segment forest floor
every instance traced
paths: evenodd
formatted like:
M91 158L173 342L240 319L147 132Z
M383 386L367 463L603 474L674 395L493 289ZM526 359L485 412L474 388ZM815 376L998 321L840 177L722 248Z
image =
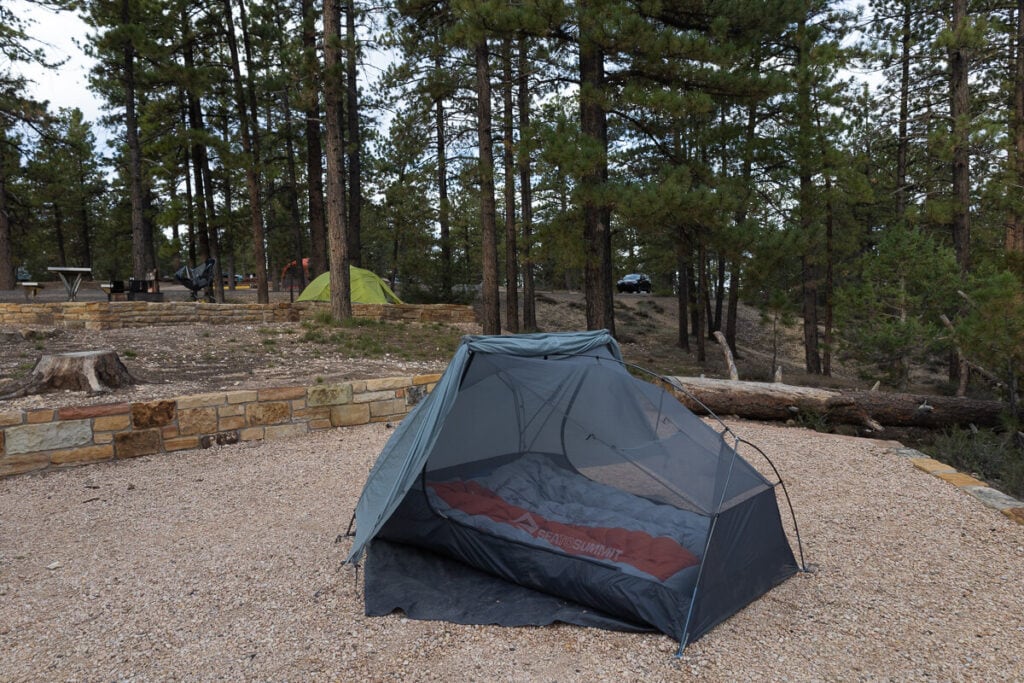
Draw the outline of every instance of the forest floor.
M58 329L0 330L6 353L0 354L0 392L28 375L40 354L113 348L140 384L118 393L117 400L136 401L221 390L332 382L375 377L443 372L462 335L481 332L478 325L386 323L356 319L341 327L320 320L260 325L194 324L95 331ZM690 336L690 352L678 347L678 310L675 298L638 294L615 294L616 331L626 361L665 375L727 377L723 352L715 341L706 341L705 361L697 361L697 340ZM773 356L779 358L787 384L869 388L870 382L835 364L832 378L805 375L799 327L791 326L774 334L755 309L741 307L738 325L738 368L742 380L770 380ZM537 294L537 320L541 331L569 331L586 329L583 294L569 291L542 291ZM110 401L110 396L89 396L64 392L3 401L0 408L7 410ZM227 291L228 304L255 301L253 290ZM183 299L188 294L182 287L164 286L167 299ZM84 288L80 299L103 298L102 292ZM272 292L271 301L288 301L295 293ZM59 300L63 292L53 288L44 291L51 300ZM7 293L6 301L24 300L22 292Z

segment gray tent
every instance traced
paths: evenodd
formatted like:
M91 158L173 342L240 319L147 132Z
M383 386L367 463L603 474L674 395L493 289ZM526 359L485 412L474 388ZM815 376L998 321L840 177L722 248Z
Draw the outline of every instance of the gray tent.
M357 506L355 539L348 561L357 562L369 545L366 567L366 613L385 614L400 608L414 618L445 619L463 623L540 624L562 621L616 628L659 630L687 644L797 571L797 565L781 524L774 486L737 453L738 438L708 426L660 387L631 376L611 335L601 332L465 338L435 390L398 426L374 465Z

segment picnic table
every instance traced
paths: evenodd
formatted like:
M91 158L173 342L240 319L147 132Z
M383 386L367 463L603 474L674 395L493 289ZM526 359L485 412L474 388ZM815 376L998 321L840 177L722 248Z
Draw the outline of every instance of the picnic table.
M91 268L85 267L78 267L56 266L47 268L48 271L56 273L60 278L64 285L68 296L68 301L76 301L78 292L84 275L91 274Z

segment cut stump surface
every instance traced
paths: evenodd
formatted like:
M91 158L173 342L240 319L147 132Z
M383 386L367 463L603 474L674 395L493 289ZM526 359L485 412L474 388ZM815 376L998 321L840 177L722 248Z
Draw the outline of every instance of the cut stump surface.
M98 350L63 353L41 356L28 378L18 386L0 397L6 399L61 390L78 391L93 393L105 393L137 382L113 350Z

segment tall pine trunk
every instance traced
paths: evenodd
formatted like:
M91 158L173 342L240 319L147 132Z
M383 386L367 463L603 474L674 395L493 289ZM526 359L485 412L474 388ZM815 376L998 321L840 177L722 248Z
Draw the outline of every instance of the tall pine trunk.
M803 244L801 264L803 336L805 355L805 370L811 374L821 374L821 363L818 332L818 271L816 250L819 244L814 233L816 229L815 213L818 196L815 188L812 158L816 153L818 139L813 124L810 59L810 41L804 17L798 23L797 37L798 43L796 86L797 126L797 144L798 202L799 228Z
M293 257L296 262L301 287L305 288L307 283L306 270L303 266L304 236L301 213L299 205L299 198L298 177L292 112L287 92L285 90L283 103L285 119L285 138L288 187L286 195L291 222L293 245Z
M1014 61L1012 151L1010 157L1012 184L1016 188L1024 187L1024 0L1017 0L1015 16L1015 40ZM1011 207L1006 226L1004 249L1007 253L1015 255L1018 259L1024 257L1024 199L1018 195L1011 198Z
M285 194L289 214L293 252L292 259L296 261L299 281L303 289L307 283L307 269L303 267L305 247L305 234L299 202L299 190L296 131L293 109L291 103L292 83L287 83L281 91L281 107L283 111L283 127L285 151L286 175L287 180ZM286 18L279 14L274 19L278 31L277 42L278 50L283 54L286 49L284 38L286 32L284 23ZM275 278L277 271L276 265L269 275ZM268 105L267 121L269 128L270 110Z
M207 136L201 103L193 83L189 82L186 88L187 115L191 144L190 155L195 183L198 238L202 259L211 258L217 260L214 271L214 289L217 302L224 303L223 291L222 266L220 262L219 245L212 178L207 147L203 141ZM194 53L195 39L188 16L188 9L183 6L181 10L181 29L184 40L183 59L187 73L194 73L195 67ZM190 251L193 265L198 265L196 255Z
M324 74L325 124L327 155L326 207L327 229L330 257L331 310L334 317L340 321L348 320L352 313L350 294L349 262L346 229L347 216L345 208L344 151L342 128L342 103L345 96L342 80L342 55L340 31L340 0L324 0L323 12L324 52L325 65Z
M5 139L0 138L0 290L9 290L14 289L16 280L13 259L13 252L11 234L11 226L8 212L7 179L6 170L7 166L6 157L9 147Z
M677 229L676 247L677 295L678 330L677 345L686 351L690 352L689 331L689 300L690 296L689 279L687 274L690 264L690 257L689 240L683 227Z
M193 189L192 158L190 147L186 146L184 153L184 175L186 198L187 249L186 264L190 266L196 263L197 255L196 246L197 232L196 194ZM187 131L187 108L185 110L183 124Z
M321 138L321 116L319 104L319 85L322 75L316 51L316 19L313 0L301 0L302 24L302 40L305 70L304 76L303 107L305 118L306 171L310 242L310 277L316 276L328 270L328 250L326 233L323 182L323 152Z
M89 205L84 196L78 207L79 256L78 259L81 266L85 267L92 268L92 262L91 253L92 253L89 209ZM87 187L88 179L82 164L81 159L79 159L78 178L78 185L83 188Z
M757 124L757 102L748 104L743 145L743 157L741 171L743 194L739 205L734 216L735 224L742 227L746 223L751 203L754 148ZM731 263L728 302L725 329L724 333L728 344L734 355L738 356L737 340L739 292L740 291L743 259L742 255L736 255ZM757 54L756 64L761 65L760 53Z
M948 50L949 59L951 136L953 145L951 170L953 198L952 237L956 258L962 276L966 276L970 268L970 158L969 141L970 115L968 50L966 46L967 16L967 0L952 0L952 43ZM951 384L955 383L963 389L967 381L966 370L961 358L954 352L950 352L948 377Z
M443 95L439 95L435 104L434 112L435 139L437 160L438 214L441 263L441 288L443 301L451 301L453 284L452 245L450 230L450 207L448 193L448 176L445 107ZM436 55L434 67L439 73L442 68L442 56Z
M520 37L518 48L518 91L520 146L518 157L520 180L523 261L522 268L523 286L523 326L526 331L537 331L534 272L532 256L532 183L529 130L530 118L529 60L528 45L526 37Z
M607 119L604 86L604 54L597 38L602 13L594 9L589 1L581 0L578 9L579 15L580 130L588 149L584 153L590 157L580 180L585 261L584 270L584 287L587 329L607 329L613 336L615 332L612 286L610 214L604 199L608 175L607 151L608 147Z
M825 249L826 269L824 283L824 300L825 314L823 338L824 344L822 355L822 375L831 376L832 364L834 313L834 210L832 192L832 182L830 174L826 173L825 179L826 205L825 234Z
M491 94L489 68L489 51L486 38L482 38L477 44L474 51L475 57L477 101L477 126L479 150L480 212L483 252L482 256L483 278L482 284L483 334L501 334L497 245L491 103Z
M266 263L265 238L260 182L260 171L259 136L256 128L255 107L250 111L251 102L246 103L253 98L252 88L247 89L242 77L237 42L235 35L232 5L231 0L224 0L226 34L230 56L236 114L239 122L243 152L247 160L245 171L246 186L249 202L250 227L257 287L257 303L269 303L269 294ZM251 77L252 64L251 59L247 65ZM243 32L245 22L243 17Z
M962 273L966 274L970 267L970 181L969 136L970 120L968 79L969 75L968 50L964 43L968 40L963 34L967 29L967 0L953 0L953 16L951 28L953 35L953 44L949 50L950 88L950 114L952 125L953 159L952 163L953 211L952 236L956 257Z
M147 257L151 252L146 243L146 231L144 222L142 176L142 157L136 108L135 47L129 37L123 48L123 79L125 110L126 142L128 151L128 179L131 210L130 217L132 240L132 275L137 279L145 279L152 266ZM121 20L124 25L131 24L130 0L121 0Z
M708 295L709 291L707 273L707 254L704 235L698 234L697 239L697 261L696 265L697 271L697 298L696 307L697 317L694 332L697 345L697 360L701 362L707 361L706 341L708 336L709 308Z
M908 131L909 119L910 67L911 56L910 52L912 23L912 11L911 0L903 0L901 36L899 116L898 125L897 162L896 177L896 217L898 221L903 222L906 214L908 189L907 185L908 167L909 137Z
M505 241L506 327L510 333L519 333L518 307L518 268L517 235L515 203L515 179L516 169L514 152L513 75L511 41L507 38L502 41L502 58L504 73L502 84L503 122L503 182Z
M349 189L348 202L349 220L346 227L347 250L350 264L358 267L362 266L361 219L362 197L361 174L361 141L359 117L358 84L358 46L356 38L355 5L354 0L346 0L346 105L345 112L347 127L348 184Z

